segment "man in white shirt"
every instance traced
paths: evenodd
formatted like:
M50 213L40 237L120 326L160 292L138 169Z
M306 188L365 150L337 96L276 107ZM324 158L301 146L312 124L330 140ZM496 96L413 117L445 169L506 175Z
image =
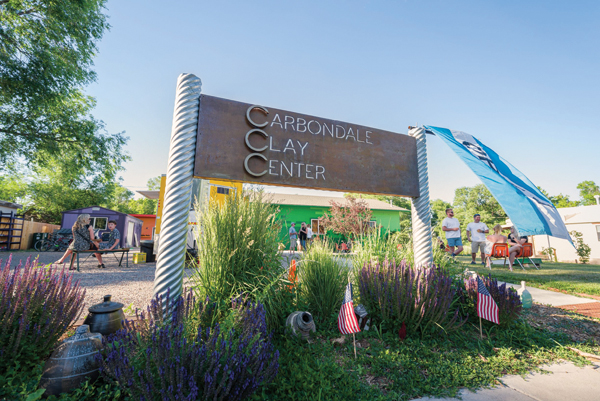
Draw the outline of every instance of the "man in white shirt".
M307 240L306 244L308 248L311 244L311 240L312 240L313 233L312 229L310 225L307 225Z
M454 215L452 208L447 208L446 213L447 217L443 220L442 225L442 229L445 233L445 234L451 254L453 257L461 253L463 249L460 230L460 224L459 220L453 217ZM456 252L454 251L456 246Z
M480 252L482 264L485 264L485 248L486 234L490 232L486 224L480 221L480 214L474 214L474 222L468 223L466 230L468 241L471 242L471 248L472 260L471 264L476 264L476 258L478 249Z

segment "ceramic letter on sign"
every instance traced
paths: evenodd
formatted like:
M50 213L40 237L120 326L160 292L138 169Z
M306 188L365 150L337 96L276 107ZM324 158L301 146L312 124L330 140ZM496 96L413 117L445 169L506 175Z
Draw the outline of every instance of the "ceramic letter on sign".
M212 178L271 185L277 185L349 192L356 192L417 197L419 193L416 140L409 136L348 123L295 113L259 105L255 105L202 95L200 101L200 110L194 176L201 178Z

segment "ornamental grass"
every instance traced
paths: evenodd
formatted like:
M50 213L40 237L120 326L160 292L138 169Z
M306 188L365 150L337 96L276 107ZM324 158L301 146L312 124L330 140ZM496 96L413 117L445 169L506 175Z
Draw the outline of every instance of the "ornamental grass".
M240 400L246 398L256 391L259 385L268 383L277 375L279 354L274 348L267 330L264 309L261 304L242 298L236 298L231 303L231 314L221 323L209 323L215 318L215 305L207 299L203 302L197 302L192 292L188 292L172 303L167 295L164 306L162 298L155 298L145 313L140 314L137 321L125 321L125 328L104 340L105 350L99 356L102 375L114 379L136 400ZM164 309L173 311L171 320L167 321L162 313Z
M230 299L242 293L249 294L255 298L269 285L281 277L283 270L278 249L279 237L281 228L277 220L278 208L270 203L261 192L243 192L245 193L226 197L223 203L212 202L207 205L205 210L201 212L198 207L196 213L200 218L197 235L198 253L198 267L194 272L192 278L196 295L203 299L207 297L220 304L220 308L225 310Z
M360 290L360 301L367 309L376 323L399 330L404 322L409 333L419 332L423 333L440 328L446 331L457 329L465 323L466 319L462 318L456 306L458 305L457 288L453 283L451 277L445 270L435 266L424 268L414 267L404 261L400 263L386 261L382 264L374 264L366 263L363 267L358 278Z
M39 266L37 260L27 259L24 266L22 261L11 271L12 256L10 256L0 271L0 373L5 372L17 362L22 366L33 366L45 358L57 344L59 339L68 329L71 324L79 318L83 310L83 303L85 292L64 268L60 269L51 266L47 268Z
M333 324L336 315L339 311L343 300L346 286L348 284L349 268L345 263L346 259L334 255L331 244L325 241L314 241L303 255L298 267L299 277L299 291L302 302L313 315L318 322L323 324L329 320Z

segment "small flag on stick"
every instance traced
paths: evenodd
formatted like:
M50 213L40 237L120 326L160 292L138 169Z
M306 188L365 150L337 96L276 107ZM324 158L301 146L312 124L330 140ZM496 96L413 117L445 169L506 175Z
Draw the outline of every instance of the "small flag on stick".
M349 282L346 288L344 299L340 311L338 318L338 328L342 334L351 334L355 333L360 332L357 319L354 310L352 296L352 286Z
M499 310L497 305L491 296L480 277L478 275L477 280L478 293L477 306L477 313L479 317L495 323L499 325Z
M293 283L288 286L288 288L291 292L296 284L296 260L292 258L291 265L289 271L289 276L288 278L291 283Z

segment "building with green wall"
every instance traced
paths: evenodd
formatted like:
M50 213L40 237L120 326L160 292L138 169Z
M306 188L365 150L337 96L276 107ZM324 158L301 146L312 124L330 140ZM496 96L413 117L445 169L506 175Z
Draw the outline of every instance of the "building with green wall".
M268 194L272 199L273 203L277 204L280 210L279 217L282 225L281 232L281 241L289 250L289 237L288 233L292 222L296 223L297 232L302 222L304 222L311 226L314 233L324 234L323 228L319 226L319 218L330 209L330 201L335 201L339 203L345 203L345 198L341 197L310 196L300 195L277 194ZM410 213L410 211L387 203L376 199L360 199L367 202L372 212L372 221L387 231L396 231L400 230L400 213ZM331 232L326 235L335 241L339 240L341 236L331 235Z

